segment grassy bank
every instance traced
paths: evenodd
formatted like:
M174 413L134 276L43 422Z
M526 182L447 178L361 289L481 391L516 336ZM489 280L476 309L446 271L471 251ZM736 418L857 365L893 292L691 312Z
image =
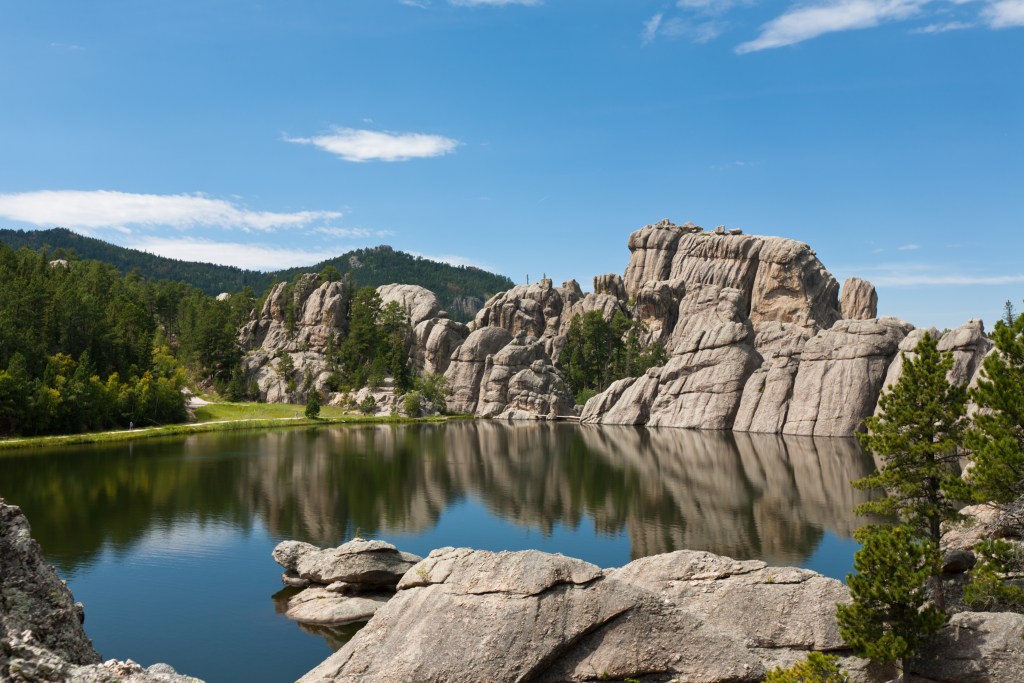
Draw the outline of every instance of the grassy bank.
M135 428L131 430L118 430L68 435L0 439L0 450L125 441L158 437L222 431L257 430L276 428L309 427L340 424L400 424L435 423L464 418L440 417L408 418L387 416L377 417L348 413L337 407L323 406L319 419L304 418L305 405L250 403L213 403L195 408L196 421L189 423Z

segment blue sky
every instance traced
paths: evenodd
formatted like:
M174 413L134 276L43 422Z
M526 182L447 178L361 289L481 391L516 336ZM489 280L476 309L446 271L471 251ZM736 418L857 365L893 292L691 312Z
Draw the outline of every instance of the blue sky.
M593 274L624 271L629 232L662 218L788 237L810 243L836 277L863 276L879 285L880 312L941 328L982 316L990 325L1007 298L1024 307L1024 0L808 0L791 3L750 0L364 0L76 2L0 0L0 227L69 227L109 241L175 257L269 269L311 263L355 247L387 243L406 251L495 269L515 279L576 278L588 289Z

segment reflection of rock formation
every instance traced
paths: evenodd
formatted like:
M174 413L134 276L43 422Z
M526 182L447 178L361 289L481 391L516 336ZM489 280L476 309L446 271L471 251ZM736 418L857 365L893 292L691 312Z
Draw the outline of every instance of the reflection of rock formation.
M196 517L248 525L258 515L274 537L299 539L325 546L338 545L360 528L365 534L421 533L431 529L451 502L470 496L480 500L495 516L548 533L557 525L572 529L591 519L599 533L629 533L634 558L681 548L708 550L742 558L762 558L774 563L799 562L813 550L825 529L846 536L859 521L850 511L862 498L848 484L867 473L872 465L852 440L547 424L460 422L445 425L405 426L384 425L314 430L284 430L253 434L207 434L176 441L135 444L133 454L123 447L93 448L90 458L70 449L49 457L7 458L0 464L0 493L20 503L35 520L40 539L54 559L81 563L105 545L126 546L141 537L150 527Z

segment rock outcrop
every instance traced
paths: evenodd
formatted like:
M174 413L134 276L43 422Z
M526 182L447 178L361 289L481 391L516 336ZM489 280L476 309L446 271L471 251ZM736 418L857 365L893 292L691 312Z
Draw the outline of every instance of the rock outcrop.
M542 417L574 414L575 403L545 351L541 341L513 339L509 344L485 359L484 370L481 381L476 415L483 417L500 417L508 419L527 419L532 416Z
M456 413L475 414L480 400L480 391L487 367L488 358L499 351L512 341L512 334L500 327L483 327L472 332L451 357L449 366L445 373L450 389L448 404L449 410Z
M624 280L627 293L632 296L648 282L681 279L686 285L709 284L740 290L741 294L741 309L754 325L770 321L798 324L813 332L830 327L841 316L838 299L839 285L806 244L782 238L707 233L695 226L675 226L666 220L656 225L649 225L631 235L628 242L631 255Z
M437 374L444 374L450 365L453 353L460 347L471 333L467 325L444 318L431 318L420 322L414 329L413 351L412 356L418 371Z
M742 291L711 285L695 285L681 300L678 311L678 320L665 345L673 357L663 368L650 370L644 377L616 382L605 392L591 399L584 408L581 418L584 422L604 424L644 424L710 429L732 428L745 382L761 361L753 346L754 333L748 319L741 313Z
M83 629L84 607L76 603L69 589L43 557L38 543L31 538L29 524L19 508L0 499L0 680L15 683L41 683L55 681L74 683L203 683L197 679L179 675L167 664L158 664L145 669L131 661L124 662L113 660L103 662Z
M848 655L834 623L835 602L849 599L841 583L804 570L769 568L762 562L739 562L706 553L684 551L636 561L618 570L604 570L579 560L532 551L501 553L448 548L435 551L402 579L397 596L377 612L360 634L334 655L300 680L304 683L358 680L588 681L651 677L718 682L761 681L767 669L814 649ZM881 681L866 674L863 663L847 658L857 681Z
M392 302L397 302L403 309L408 317L410 325L414 328L422 322L438 317L441 307L436 295L428 289L416 285L390 284L378 287L376 291L381 299L382 305L386 305Z
M843 319L864 320L877 318L877 309L878 297L875 287L868 281L858 278L849 278L844 283L841 290L840 308Z
M681 551L640 559L618 569L604 570L580 560L533 551L495 553L466 549L443 548L434 551L402 578L396 595L375 613L365 628L331 657L303 677L299 683L328 683L363 680L414 680L426 683L455 680L546 682L616 680L688 680L706 683L760 682L770 668L790 665L811 650L836 654L853 683L881 683L893 679L895 671L854 657L842 639L835 622L835 605L849 601L849 590L840 582L803 569L767 566L764 562L734 560L704 552ZM910 664L912 673L943 683L1019 681L1024 675L1024 615L957 613L928 649Z
M390 598L403 575L422 558L399 550L391 544L377 540L365 540L357 538L336 548L322 549L307 543L295 541L283 541L275 547L272 558L285 569L282 580L285 585L305 589L288 599L286 616L301 623L319 625L341 625L368 620Z

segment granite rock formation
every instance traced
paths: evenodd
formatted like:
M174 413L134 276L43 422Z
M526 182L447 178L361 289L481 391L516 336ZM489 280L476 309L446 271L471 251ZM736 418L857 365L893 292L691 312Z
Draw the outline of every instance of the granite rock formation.
M840 307L843 319L864 320L877 318L877 309L878 297L874 286L868 281L858 278L849 278L844 283L841 290Z
M145 669L131 661L110 660L103 662L83 629L84 607L76 603L69 589L43 557L38 543L31 538L29 524L20 509L0 499L0 680L15 683L40 683L58 681L73 683L203 683L197 679L179 675L167 664L158 664Z
M619 569L604 570L580 560L533 551L495 553L465 549L437 549L401 579L396 596L377 611L364 629L331 657L300 679L300 683L328 683L363 680L413 680L426 682L458 680L516 681L689 680L716 683L761 682L769 668L789 665L813 651L837 654L852 683L881 683L892 679L895 672L854 657L841 638L835 620L835 605L849 600L848 589L840 582L803 569L769 566L759 561L738 561L704 552L682 551L639 559ZM1024 616L1013 614L967 613L956 614L928 650L910 664L912 673L945 683L973 681L1016 682L1024 673Z
M319 625L341 625L368 620L390 598L403 575L422 558L399 550L391 544L377 540L365 540L357 538L336 548L324 549L300 541L283 541L276 546L272 554L275 561L285 569L282 579L284 585L304 589L287 601L286 616L301 623Z

